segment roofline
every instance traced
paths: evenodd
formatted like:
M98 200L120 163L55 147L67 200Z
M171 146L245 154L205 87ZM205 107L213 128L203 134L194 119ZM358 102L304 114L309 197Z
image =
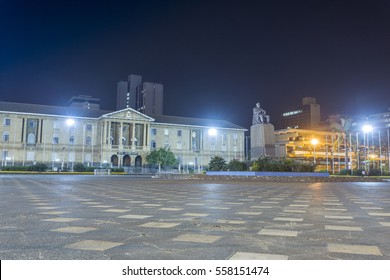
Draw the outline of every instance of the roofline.
M227 127L227 128L215 126L211 126L195 125L180 124L174 123L167 123L157 122L153 122L153 124L161 125L176 126L189 127L206 128L214 128L226 130L235 130L244 131L248 131L248 129L242 128L233 128Z
M69 118L86 119L92 119L97 120L101 117L95 118L97 117L83 117L79 116L65 115L57 115L49 114L37 113L25 112L7 111L0 111L0 113L12 114L27 115L45 116L54 117L59 117L64 118L68 117Z

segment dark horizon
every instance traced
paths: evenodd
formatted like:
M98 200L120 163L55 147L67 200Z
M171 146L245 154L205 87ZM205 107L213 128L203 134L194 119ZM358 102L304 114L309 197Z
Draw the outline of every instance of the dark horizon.
M64 3L49 1L17 1L0 1L0 100L63 106L73 96L81 94L101 98L101 109L115 110L116 84L130 74L142 75L144 81L158 82L164 84L164 113L168 115L203 118L224 119L249 129L251 122L252 109L258 101L271 117L271 123L283 112L300 105L304 96L316 97L323 117L334 113L358 115L367 115L386 111L390 106L390 3L386 1L229 1L140 1L111 1L107 3L68 1Z

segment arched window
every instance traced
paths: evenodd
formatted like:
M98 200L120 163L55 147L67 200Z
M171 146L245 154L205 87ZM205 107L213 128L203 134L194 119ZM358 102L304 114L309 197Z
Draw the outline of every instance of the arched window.
M35 134L33 133L29 133L27 136L27 144L35 144Z
M10 132L7 131L3 132L2 137L2 141L5 142L9 142L9 133Z
M127 145L127 141L125 137L122 137L122 145L125 145L123 146Z

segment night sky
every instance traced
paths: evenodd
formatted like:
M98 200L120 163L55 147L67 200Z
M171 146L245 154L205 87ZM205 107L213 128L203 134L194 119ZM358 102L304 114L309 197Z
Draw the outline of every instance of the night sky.
M0 0L0 100L53 105L65 105L72 96L82 94L100 98L102 109L115 110L116 87L119 80L126 80L130 73L142 75L144 81L158 82L164 84L164 113L170 115L224 119L248 128L251 123L252 109L258 101L271 117L271 122L292 106L299 106L304 95L316 97L324 117L332 113L367 115L386 111L390 104L390 1L320 1L280 1L276 0L260 1L145 0L133 1L40 1Z

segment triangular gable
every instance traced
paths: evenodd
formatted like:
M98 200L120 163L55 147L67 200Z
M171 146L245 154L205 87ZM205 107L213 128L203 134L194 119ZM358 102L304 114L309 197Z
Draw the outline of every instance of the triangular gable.
M154 119L150 117L131 108L128 108L113 112L106 114L102 115L101 118L119 119L123 120L127 120L146 121L150 122L154 121Z

